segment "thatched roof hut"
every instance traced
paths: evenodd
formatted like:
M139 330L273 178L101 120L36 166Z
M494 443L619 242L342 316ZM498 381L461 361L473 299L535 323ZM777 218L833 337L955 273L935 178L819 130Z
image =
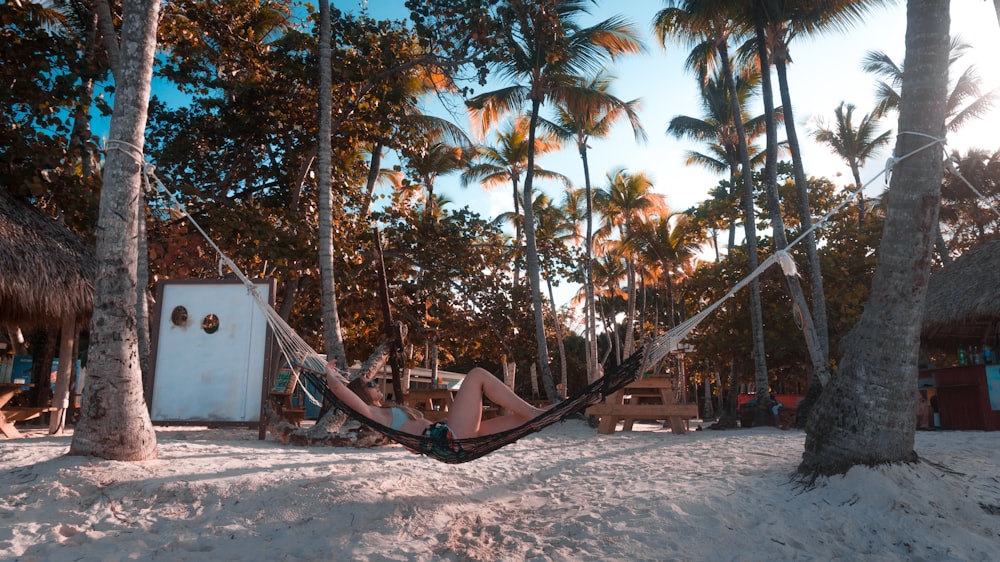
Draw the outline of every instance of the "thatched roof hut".
M15 200L0 189L0 324L31 327L45 324L59 326L65 315L71 314L80 320L92 312L96 267L93 248L77 235L55 220L28 204Z
M922 328L923 339L937 347L954 347L960 344L971 345L980 345L989 338L989 343L993 345L1000 316L1000 239L985 242L966 252L949 265L931 274L927 293Z

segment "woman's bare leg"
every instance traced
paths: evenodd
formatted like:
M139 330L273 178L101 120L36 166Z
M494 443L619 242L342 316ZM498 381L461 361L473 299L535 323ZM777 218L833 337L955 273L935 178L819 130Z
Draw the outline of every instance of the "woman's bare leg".
M482 433L500 431L517 426L541 414L544 410L535 407L521 399L506 385L487 370L476 367L466 375L459 390L456 395L448 416L448 426L457 438L473 437ZM501 418L513 418L510 420L497 421L491 420L484 426L482 422L483 395L499 407L509 410L512 414Z

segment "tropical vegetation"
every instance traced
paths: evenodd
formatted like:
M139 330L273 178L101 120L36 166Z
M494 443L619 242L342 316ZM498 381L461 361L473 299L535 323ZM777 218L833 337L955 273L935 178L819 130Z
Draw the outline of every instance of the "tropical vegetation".
M382 255L394 317L409 328L403 356L407 365L458 370L481 364L500 372L523 395L552 401L581 387L631 354L643 341L677 325L717 300L728 299L667 361L652 368L676 377L685 395L732 427L740 391L814 394L804 471L831 472L863 459L873 436L850 425L848 401L873 384L869 365L879 365L886 380L900 381L912 351L925 278L924 243L903 243L929 227L939 234L940 255L956 255L999 231L992 203L998 196L1000 154L988 148L953 154L949 160L982 194L972 198L957 175L940 180L943 154L896 173L889 192L855 208L860 164L888 139L876 125L894 107L914 130L956 127L986 110L992 94L979 96L972 73L962 73L946 105L943 84L916 80L917 101L890 95L909 78L886 57L873 55L870 69L890 78L883 103L855 124L850 101L835 110L834 128L821 123L813 134L848 162L853 185L811 176L799 150L786 69L794 36L852 24L878 1L781 3L776 1L668 0L649 30L663 44L683 44L701 96L702 115L661 116L668 134L688 144L687 162L718 174L705 200L687 209L670 209L664 196L676 187L638 167L590 170L589 157L618 121L641 142L651 124L638 121L639 100L623 101L614 94L615 80L605 67L644 49L637 24L619 15L591 23L592 0L433 0L408 2L410 22L375 20L366 11L342 12L320 0L318 10L287 0L164 3L145 1L120 7L104 1L0 4L0 31L3 35L0 165L8 195L31 202L96 244L101 258L96 301L104 313L91 324L85 354L95 376L75 453L150 459L148 418L140 416L144 365L118 355L143 345L143 311L158 279L218 277L216 247L247 273L277 280L277 310L312 346L346 364L365 359L386 334L379 290ZM487 218L442 197L435 185L450 175L466 186L511 189L510 205ZM910 0L913 19L934 41L908 47L906 64L948 64L947 30L932 22L930 0ZM547 154L565 147L578 151L585 185L571 185L568 171L542 164ZM872 422L901 421L913 397L886 391ZM472 131L420 109L432 95L471 116ZM873 333L904 322L892 359L872 359ZM901 426L881 460L910 459L913 427ZM892 268L913 273L917 289L905 315L889 296L908 281ZM108 440L124 418L148 441L122 448ZM757 266L782 251L808 272L802 276ZM174 192L140 191L145 160ZM559 307L552 290L562 283L581 287L578 301ZM97 424L91 412L110 403L123 414ZM753 273L748 291L728 292ZM121 54L116 46L127 41L143 46ZM883 232L899 235L899 245L882 243ZM106 136L92 128L112 115ZM773 100L772 72L777 74L780 105ZM29 326L3 326L11 335Z

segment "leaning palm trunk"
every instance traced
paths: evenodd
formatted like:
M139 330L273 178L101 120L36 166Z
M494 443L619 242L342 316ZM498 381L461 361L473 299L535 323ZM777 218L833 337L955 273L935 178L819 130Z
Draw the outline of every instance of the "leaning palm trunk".
M77 323L74 315L70 314L63 317L61 331L59 353L59 361L55 389L53 393L52 404L53 409L50 414L49 427L49 435L62 434L65 426L65 420L70 401L70 384L75 363L75 356L74 352L77 335Z
M773 101L773 92L770 72L761 72L761 90L765 113L766 140L765 187L773 232L775 247L780 250L785 249L788 245L777 187L777 139L776 112ZM813 323L813 318L801 287L797 274L786 271L785 276L788 291L802 324L802 329L811 361L814 375L824 385L829 377L827 370L827 360ZM769 69L770 65L764 29L764 9L758 0L754 13L757 36L757 50L761 68ZM767 378L757 384L758 393L767 392ZM760 407L770 407L770 400L757 400Z
M636 310L636 274L634 266L631 259L628 259L626 264L627 280L627 292L626 315L624 326L624 339L622 353L622 357L627 357L632 353L632 349L634 342L634 334Z
M808 183L804 170L787 80L787 69L784 59L779 58L776 62L776 67L782 104L787 143L792 157L794 179L796 187L798 203L797 207L800 223L806 229L812 222L812 216L808 194ZM829 358L829 344L828 327L822 271L817 248L815 232L809 229L804 240L809 267L810 283L812 290L812 318L824 358Z
M906 52L896 153L901 158L891 179L888 207L871 294L860 319L843 342L845 351L838 373L825 388L807 422L805 449L799 471L812 475L842 473L854 465L916 460L914 448L916 394L914 383L918 355L920 328L933 248L934 229L938 219L943 162L942 148L938 140L944 136L950 19L948 0L909 0L907 11Z
M586 143L582 143L580 151L584 169L586 204L586 238L585 289L585 312L587 352L588 384L596 381L600 376L598 366L598 351L594 277L593 272L593 195L589 172L589 165L586 148Z

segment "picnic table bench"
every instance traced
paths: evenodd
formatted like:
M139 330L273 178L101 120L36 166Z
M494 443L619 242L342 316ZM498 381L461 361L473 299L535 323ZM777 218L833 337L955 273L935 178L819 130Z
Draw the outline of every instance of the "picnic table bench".
M624 432L631 430L636 420L664 420L664 428L669 427L674 434L681 434L687 432L687 420L698 415L697 404L677 403L673 395L673 385L670 377L650 377L635 381L624 388L609 395L604 402L591 406L586 410L586 414L600 417L598 432L602 434L612 434L616 430L618 422L622 420Z
M420 411L426 419L434 422L447 417L448 413L453 402L453 394L455 391L445 388L439 388L437 389L413 389L404 394L404 403L408 406L412 407Z
M420 411L424 418L432 421L436 421L447 418L453 404L453 399L458 390L445 388L436 389L412 389L404 394L404 404ZM483 409L482 419L489 419L500 414L500 409L494 405L484 404Z
M15 428L14 423L20 421L25 421L39 417L41 414L53 410L49 407L30 407L8 406L9 401L24 388L32 385L4 383L0 385L0 434L12 439L24 436Z

